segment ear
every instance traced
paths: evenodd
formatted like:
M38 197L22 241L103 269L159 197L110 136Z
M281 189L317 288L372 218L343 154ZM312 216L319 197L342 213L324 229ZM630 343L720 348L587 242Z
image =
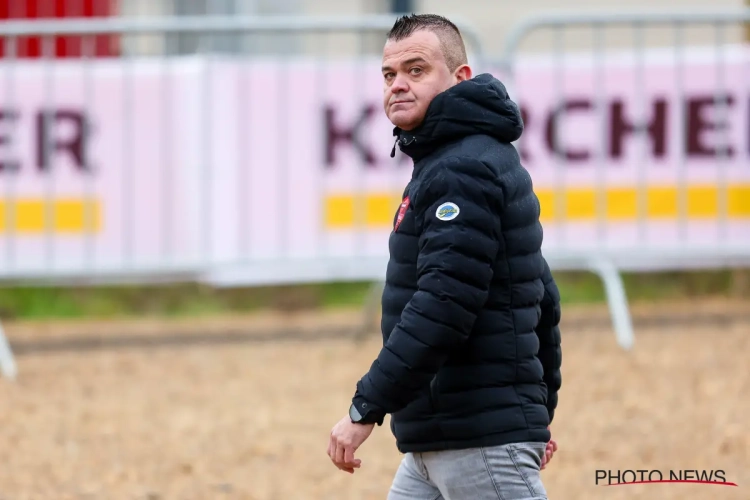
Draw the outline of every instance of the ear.
M465 80L468 80L472 78L472 71L470 67L466 64L460 66L455 70L454 74L457 84Z

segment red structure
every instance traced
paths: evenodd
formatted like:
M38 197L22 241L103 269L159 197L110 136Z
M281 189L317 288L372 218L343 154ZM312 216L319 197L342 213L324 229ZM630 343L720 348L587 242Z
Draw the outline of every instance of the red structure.
M7 20L16 20L93 17L105 17L117 15L117 5L115 0L0 0L0 22ZM83 53L82 36L60 36L53 39L50 56L57 58L82 57ZM93 57L110 57L119 55L119 37L112 35L97 35L91 37L89 55ZM43 49L42 38L37 36L19 37L16 43L16 58L37 58L43 56ZM7 57L7 44L6 38L0 38L0 57Z

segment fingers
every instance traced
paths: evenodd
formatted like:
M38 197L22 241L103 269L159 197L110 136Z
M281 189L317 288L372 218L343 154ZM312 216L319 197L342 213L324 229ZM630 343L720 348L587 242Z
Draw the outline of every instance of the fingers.
M361 460L354 458L355 448L340 442L332 435L329 441L327 453L336 467L343 471L353 474L354 470L361 467Z
M340 468L346 466L344 459L345 452L345 448L342 444L337 442L336 445L336 450L334 459L334 463Z
M357 460L352 464L349 464L337 465L338 468L343 471L353 474L355 470L361 467L361 461Z
M545 452L542 461L541 471L542 469L543 471L551 460L554 454L558 447L557 443L553 440L550 440L545 449Z
M346 447L344 450L344 463L348 465L353 465L354 463L354 450L350 447Z
M542 457L540 470L545 470L548 464L552 460L553 455L557 448L557 444L554 440L550 440L546 445L544 453Z
M352 471L349 473L354 473L354 468L359 468L361 465L361 460L354 458L354 448L349 446L350 447L344 447L344 465L346 469Z

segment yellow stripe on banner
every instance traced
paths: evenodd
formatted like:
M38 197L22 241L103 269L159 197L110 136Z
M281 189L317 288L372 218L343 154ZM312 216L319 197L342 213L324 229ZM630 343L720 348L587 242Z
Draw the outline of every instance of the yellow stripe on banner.
M95 199L75 198L59 198L51 200L40 198L19 198L11 200L0 200L0 233L15 232L22 234L43 234L47 232L66 234L81 234L98 232L101 228L101 202Z
M668 186L647 187L642 193L636 188L610 188L602 193L593 188L558 191L551 189L536 190L540 201L542 221L550 221L559 218L570 221L596 220L599 203L603 204L605 219L612 221L636 221L639 216L639 204L643 203L642 209L646 218L652 220L677 219L682 212L681 206L684 202L686 216L691 219L714 219L720 217L722 210L720 203L721 195L725 196L727 216L732 219L750 219L750 185L728 185L724 194L717 186L694 185L683 188ZM325 223L328 228L343 229L357 226L374 227L390 227L401 200L400 195L373 193L358 199L351 195L342 194L329 196L325 199ZM358 201L363 212L359 217L355 217L355 207Z
M653 218L674 218L679 211L679 205L678 190L674 188L664 187L656 187L648 190L647 207L647 214Z

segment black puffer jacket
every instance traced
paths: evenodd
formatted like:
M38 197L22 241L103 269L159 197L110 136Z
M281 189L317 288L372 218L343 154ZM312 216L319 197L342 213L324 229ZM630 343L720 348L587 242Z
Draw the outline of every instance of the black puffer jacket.
M382 330L385 344L367 374L358 383L353 403L362 414L381 423L385 414L392 414L391 425L400 452L415 452L489 446L525 441L547 441L561 383L560 313L559 294L541 250L542 238L539 202L532 189L531 179L511 142L519 138L524 128L517 105L511 101L503 85L489 74L483 74L455 86L433 98L422 125L412 133L395 130L401 150L413 158L415 166L389 240L390 257L382 301Z

